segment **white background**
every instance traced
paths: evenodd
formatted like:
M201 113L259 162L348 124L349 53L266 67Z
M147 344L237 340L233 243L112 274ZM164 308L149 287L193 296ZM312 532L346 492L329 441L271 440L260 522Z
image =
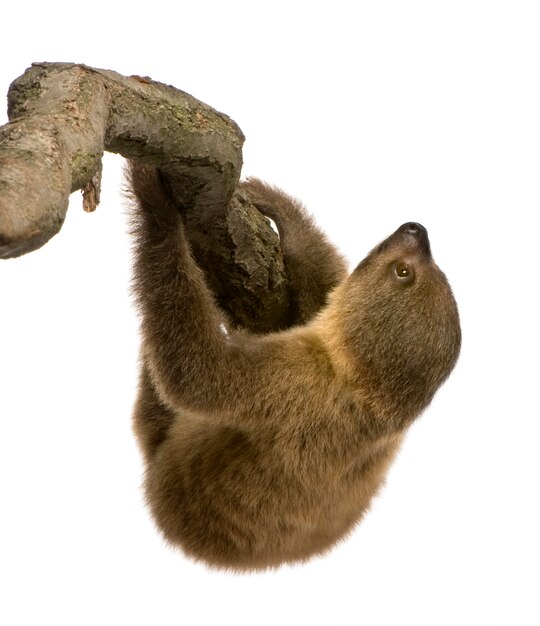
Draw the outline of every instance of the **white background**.
M40 250L17 260L0 261L0 623L10 626L29 625L337 625L531 625L540 623L538 514L539 356L540 50L539 4L522 2L199 2L105 3L9 3L1 10L0 93L34 61L76 61L129 74L148 75L181 88L234 118L246 134L244 175L257 174L301 198L353 265L404 221L418 220L428 228L435 258L452 282L462 315L463 349L459 365L424 416L412 427L383 491L355 533L328 555L305 565L257 575L240 576L211 571L163 545L141 500L141 463L129 423L137 376L137 324L129 293L129 244L124 205L120 196L121 158L106 156L102 203L95 214L83 214L80 194L74 194L63 231Z

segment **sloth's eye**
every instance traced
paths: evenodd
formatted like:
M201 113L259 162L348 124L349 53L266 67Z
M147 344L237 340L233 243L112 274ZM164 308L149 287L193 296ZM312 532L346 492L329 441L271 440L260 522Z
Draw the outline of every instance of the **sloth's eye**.
M410 265L403 262L399 262L394 265L394 271L397 278L404 283L408 283L414 281L414 268Z
M410 271L409 267L405 264L399 263L396 267L396 273L398 277L403 278L407 277L410 275Z

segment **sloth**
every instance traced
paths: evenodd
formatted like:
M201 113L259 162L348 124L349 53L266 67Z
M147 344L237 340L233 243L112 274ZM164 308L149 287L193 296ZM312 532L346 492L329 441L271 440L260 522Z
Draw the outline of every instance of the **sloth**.
M227 322L192 255L184 231L182 209L174 204L158 169L130 161L128 175L133 197L134 287L141 318L141 377L133 424L145 463L145 495L156 524L167 541L182 550L185 554L212 567L238 571L263 570L321 555L347 535L362 518L379 488L411 422L423 412L456 363L462 338L457 307L447 279L432 258L427 230L416 222L405 223L367 255L348 276L343 260L299 203L255 178L241 183L257 209L277 224L285 266L295 299L295 325L282 331L256 335L241 328L227 328Z

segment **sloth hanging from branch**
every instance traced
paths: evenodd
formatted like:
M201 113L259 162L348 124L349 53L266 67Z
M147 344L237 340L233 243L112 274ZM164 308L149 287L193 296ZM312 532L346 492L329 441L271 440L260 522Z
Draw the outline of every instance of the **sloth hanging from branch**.
M146 465L145 491L155 522L168 541L211 566L240 570L257 570L303 560L327 550L351 530L364 515L400 445L409 425L425 409L456 363L461 340L458 312L448 281L433 260L426 229L413 221L402 225L348 274L343 260L298 202L256 178L240 183L242 133L233 121L183 92L150 80L72 64L35 64L11 85L8 97L10 122L0 129L0 258L15 257L40 247L62 227L70 192L82 188L85 208L92 210L98 201L101 160L104 149L127 157L135 248L135 290L141 318L142 366L133 424ZM267 217L276 223L279 236L272 230Z

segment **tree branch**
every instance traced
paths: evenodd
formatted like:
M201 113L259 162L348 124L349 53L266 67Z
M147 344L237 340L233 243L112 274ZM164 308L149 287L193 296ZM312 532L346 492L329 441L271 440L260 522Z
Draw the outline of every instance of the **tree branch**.
M0 258L15 257L37 249L58 232L65 218L70 193L83 188L85 210L93 210L99 201L101 158L105 150L158 166L168 180L176 201L186 209L188 234L196 257L206 273L220 303L231 315L234 322L259 330L281 327L288 308L287 286L277 236L242 191L235 192L241 172L243 135L239 127L229 118L180 90L138 76L126 77L111 71L64 63L42 63L34 65L11 84L8 95L8 114L10 122L0 128Z
M179 90L138 77L125 77L113 72L71 64L36 64L11 84L8 96L8 114L11 121L0 129L1 197L0 231L3 257L15 256L37 248L58 231L64 219L69 193L87 186L98 169L104 150L119 153L128 158L140 158L159 166L173 182L182 181L174 187L177 199L186 206L203 206L225 205L231 197L240 174L243 134L233 121Z

